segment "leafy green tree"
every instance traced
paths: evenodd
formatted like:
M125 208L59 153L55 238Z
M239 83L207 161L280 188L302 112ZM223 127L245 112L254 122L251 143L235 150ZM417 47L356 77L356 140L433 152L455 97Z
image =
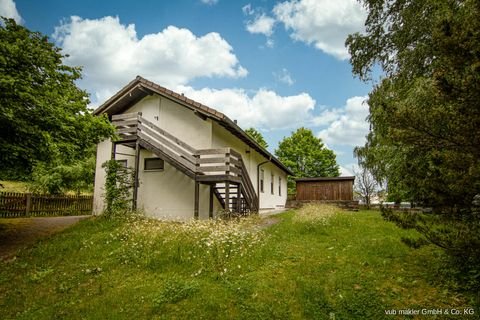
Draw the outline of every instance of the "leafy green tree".
M18 25L11 19L2 19L4 24L0 24L0 109L0 179L13 178L28 178L37 162L49 167L56 162L71 164L90 155L85 155L87 149L114 132L106 117L95 117L87 107L89 102L87 93L77 87L75 83L81 76L79 67L70 67L63 64L61 50L48 41L47 37Z
M284 138L280 143L275 153L279 160L289 168L294 173L296 178L305 177L334 177L339 176L339 166L336 161L336 156L334 152L326 148L320 138L315 137L311 130L302 127L298 129L289 136ZM288 182L289 186L289 192L295 191L294 181L290 178Z
M480 261L480 216L473 213L472 204L473 197L480 192L480 18L480 2L473 0L458 1L454 0L437 1L433 0L362 0L368 12L365 34L351 34L346 43L349 49L354 73L364 80L372 79L372 70L379 65L383 71L382 80L378 82L369 96L371 130L366 145L357 152L379 180L387 181L389 191L393 191L398 198L414 201L433 208L433 214L404 215L384 210L385 217L407 228L414 228L421 232L426 240L443 248L449 253L465 261Z
M268 144L265 140L263 136L259 131L252 127L245 130L245 132L252 138L261 146L266 149L268 148Z

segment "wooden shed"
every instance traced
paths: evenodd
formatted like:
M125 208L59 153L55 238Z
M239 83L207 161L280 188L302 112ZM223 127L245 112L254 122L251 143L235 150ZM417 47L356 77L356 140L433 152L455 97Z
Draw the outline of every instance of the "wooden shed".
M350 176L346 177L326 177L304 178L296 179L296 201L324 201L328 200L339 201L353 201L353 186L355 178L354 176Z

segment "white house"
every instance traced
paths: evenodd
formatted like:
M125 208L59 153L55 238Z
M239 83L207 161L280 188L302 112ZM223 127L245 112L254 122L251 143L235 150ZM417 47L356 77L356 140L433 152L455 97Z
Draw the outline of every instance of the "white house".
M98 144L94 196L94 213L99 215L104 209L104 196L105 172L102 166L104 162L113 158L134 169L136 176L133 194L132 207L142 211L148 216L171 219L209 218L224 210L240 212L261 211L284 207L287 199L287 175L292 174L281 162L247 135L236 123L220 112L185 97L140 77L139 76L94 111L94 115L107 114L117 129L118 141L106 140Z

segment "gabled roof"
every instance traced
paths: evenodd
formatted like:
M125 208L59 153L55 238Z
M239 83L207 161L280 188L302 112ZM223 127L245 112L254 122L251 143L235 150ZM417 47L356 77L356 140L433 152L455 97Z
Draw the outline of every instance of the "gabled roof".
M193 111L202 118L209 118L225 128L249 146L258 152L288 174L293 176L293 172L284 165L268 151L262 147L242 130L237 124L221 112L179 94L145 79L139 76L137 77L99 107L92 113L95 115L106 114L110 117L113 115L121 113L131 106L145 97L149 95L156 94L171 100Z

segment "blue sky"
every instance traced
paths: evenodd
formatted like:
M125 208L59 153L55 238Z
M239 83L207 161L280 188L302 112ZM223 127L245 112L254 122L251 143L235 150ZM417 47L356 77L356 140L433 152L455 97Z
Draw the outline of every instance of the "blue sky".
M308 127L336 153L344 175L350 174L356 161L352 156L353 146L363 144L368 128L365 118L368 114L368 106L363 102L372 87L372 83L363 83L352 75L347 52L343 45L346 35L353 32L362 32L365 13L356 0L308 0L252 1L203 0L175 1L66 1L0 0L0 15L12 17L28 28L47 35L70 56L64 63L84 66L84 78L78 85L90 93L93 107L97 106L134 78L137 74L217 109L237 120L243 128L253 126L261 131L273 152L282 138L301 126Z

